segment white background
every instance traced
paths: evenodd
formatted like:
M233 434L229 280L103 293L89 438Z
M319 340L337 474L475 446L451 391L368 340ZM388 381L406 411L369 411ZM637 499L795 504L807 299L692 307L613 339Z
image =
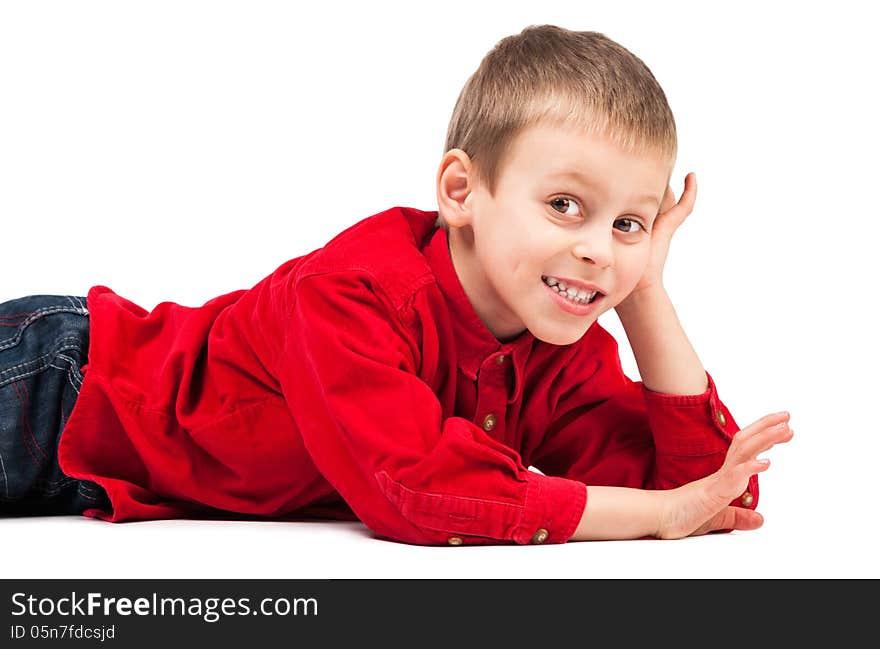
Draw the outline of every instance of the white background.
M442 2L438 3L154 2L33 2L0 4L0 301L37 293L82 295L100 283L149 310L165 299L194 307L217 295L253 285L287 259L306 253L356 221L397 204L436 210L435 178L451 112L462 85L497 41L533 23L604 32L644 60L664 88L677 121L681 146L672 185L679 195L686 172L696 171L699 189L695 210L674 238L664 278L686 332L741 427L770 412L789 409L795 440L768 453L773 465L761 478L762 530L673 541L632 541L521 547L420 547L375 540L361 524L165 521L116 525L75 517L0 521L3 548L23 547L32 560L2 565L7 577L880 577L876 547L878 454L876 270L878 226L877 38L863 3L739 3L727 7L694 2ZM618 339L626 373L639 376L620 324L613 312L600 320Z

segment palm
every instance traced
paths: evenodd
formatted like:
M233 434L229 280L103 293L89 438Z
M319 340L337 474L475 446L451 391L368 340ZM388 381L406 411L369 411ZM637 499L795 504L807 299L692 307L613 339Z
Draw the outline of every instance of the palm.
M790 416L786 413L775 413L765 416L737 432L732 440L722 467L713 474L671 490L658 532L660 538L670 539L703 534L713 531L729 529L749 530L759 528L763 522L763 517L755 511L728 505L745 490L751 475L764 471L768 468L770 462L756 459L759 454L767 451L776 444L788 442L794 433L787 424Z

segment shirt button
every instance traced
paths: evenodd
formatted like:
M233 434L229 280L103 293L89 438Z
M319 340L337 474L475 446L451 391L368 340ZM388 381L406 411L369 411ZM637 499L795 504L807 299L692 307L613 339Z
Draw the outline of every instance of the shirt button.
M502 354L497 357L496 358L496 363L500 365L501 365L506 361L507 357L506 355Z
M726 424L726 418L723 413L719 408L717 411L716 409L716 415L719 422L721 426L725 426Z
M543 528L536 531L531 540L532 544L540 544L544 542L548 538L549 534L547 530Z
M753 503L753 497L750 492L746 492L741 498L740 500L743 506L748 507Z
M462 545L463 541L460 537L449 537L448 540L448 544L453 546L457 546Z
M494 414L490 413L483 419L482 426L485 431L489 431L493 430L496 424L496 418Z

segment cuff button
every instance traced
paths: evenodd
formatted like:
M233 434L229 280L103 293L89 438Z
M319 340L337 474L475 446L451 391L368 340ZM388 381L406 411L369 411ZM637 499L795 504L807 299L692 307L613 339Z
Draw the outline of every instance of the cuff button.
M751 493L747 492L740 499L743 506L748 507L753 503L754 499Z
M726 425L726 418L721 410L720 409L716 411L716 415L719 422L722 427Z
M543 528L536 531L531 540L532 544L540 544L547 540L549 534L547 530Z
M462 545L463 541L460 537L456 537L454 536L448 538L448 544L454 546L458 546Z

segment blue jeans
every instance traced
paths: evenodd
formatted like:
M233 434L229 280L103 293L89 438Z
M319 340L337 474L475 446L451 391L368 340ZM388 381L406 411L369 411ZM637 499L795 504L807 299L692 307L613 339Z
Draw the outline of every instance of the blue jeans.
M110 508L106 492L94 482L78 480L63 474L58 464L57 449L66 422L76 401L83 378L80 368L87 362L89 345L89 318L85 297L54 295L31 295L0 303L0 516L76 514L93 507Z

